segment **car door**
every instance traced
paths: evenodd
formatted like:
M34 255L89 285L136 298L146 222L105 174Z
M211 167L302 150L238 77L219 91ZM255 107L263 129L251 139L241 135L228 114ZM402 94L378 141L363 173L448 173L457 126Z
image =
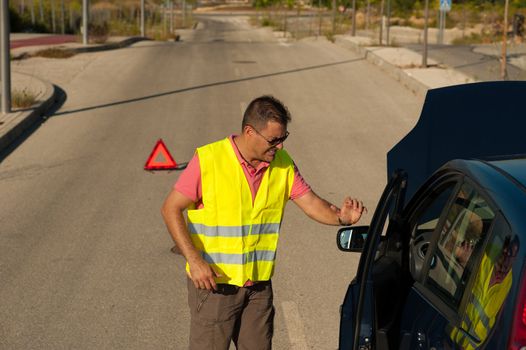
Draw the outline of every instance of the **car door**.
M378 321L376 317L376 303L375 298L378 288L375 284L374 275L378 266L394 266L386 255L388 241L385 240L387 227L402 211L407 178L404 172L396 172L391 178L384 191L372 219L356 276L349 286L341 310L339 347L341 350L348 349L373 349L377 343L376 330Z
M486 247L493 228L498 225L500 233L505 233L505 222L497 215L497 211L474 182L459 175L444 178L434 184L413 204L409 218L409 226L411 234L410 251L410 266L414 282L409 292L404 306L401 320L400 349L475 349L485 341L471 329L466 320L466 313L472 302L472 290L481 276L481 266L487 266Z

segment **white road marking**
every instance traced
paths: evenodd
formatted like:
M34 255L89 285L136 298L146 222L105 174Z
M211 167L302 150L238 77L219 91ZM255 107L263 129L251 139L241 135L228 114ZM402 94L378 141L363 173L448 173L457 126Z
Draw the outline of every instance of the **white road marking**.
M291 347L289 348L292 350L304 350L308 349L304 332L304 328L303 323L300 316L297 304L292 301L285 301L281 304L285 321L285 322L289 337Z

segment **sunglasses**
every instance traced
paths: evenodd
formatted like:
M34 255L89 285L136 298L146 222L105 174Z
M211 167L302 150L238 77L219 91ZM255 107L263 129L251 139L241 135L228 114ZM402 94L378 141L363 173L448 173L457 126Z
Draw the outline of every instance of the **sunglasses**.
M271 139L271 140L268 139L263 135L255 128L252 126L251 126L254 131L264 139L266 140L269 145L269 146L273 147L283 143L286 140L290 133L287 130L284 136Z

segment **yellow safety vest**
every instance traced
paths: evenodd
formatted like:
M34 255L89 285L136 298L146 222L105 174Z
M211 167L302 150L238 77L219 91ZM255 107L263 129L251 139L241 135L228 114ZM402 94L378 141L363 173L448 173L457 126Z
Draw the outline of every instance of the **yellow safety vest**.
M243 286L248 279L255 282L269 280L273 274L280 227L285 206L289 198L294 178L294 166L292 160L285 150L278 150L273 160L265 172L253 204L251 191L246 177L229 139L227 138L197 149L201 172L203 209L188 209L188 229L194 246L202 252L203 258L223 277L216 278L215 282ZM186 268L189 273L188 262Z
M451 331L451 339L455 341L462 349L469 350L476 349L483 344L494 325L497 315L501 308L509 292L512 282L512 273L511 269L502 282L489 287L489 283L494 269L494 263L485 253L481 262L481 268L473 287L473 295L467 306L465 315L461 324L463 330L469 333L473 337L470 337L456 327Z

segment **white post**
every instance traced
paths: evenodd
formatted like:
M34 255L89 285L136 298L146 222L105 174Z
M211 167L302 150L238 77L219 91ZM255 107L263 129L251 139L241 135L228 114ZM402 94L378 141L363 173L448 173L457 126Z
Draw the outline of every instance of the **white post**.
M174 32L174 4L173 0L170 0L170 33L173 34Z
M61 34L65 35L65 4L64 0L61 0Z
M8 0L1 0L0 17L0 66L2 83L1 96L1 113L6 114L11 112L11 86L10 65L9 24L9 17Z
M52 28L52 32L55 33L57 32L56 28L56 24L55 7L55 0L51 0L51 14Z
M161 4L162 16L162 28L163 36L165 36L166 38L167 32L167 9L166 2L163 4Z
M182 17L183 27L186 27L186 0L182 0Z
M44 23L44 15L43 0L39 0L39 4L40 20L43 25Z
M507 70L507 36L508 22L509 0L505 0L505 4L503 26L502 30L503 34L502 38L501 57L501 67L500 74L501 72L501 77L504 81L508 79Z
M34 1L32 0L30 2L30 12L32 25L35 25L36 20L35 16Z
M429 0L425 0L424 19L424 34L423 47L422 62L422 66L423 68L427 68L427 64L428 44L428 27L429 7Z
M88 45L88 35L89 11L89 0L83 0L83 8L82 27L83 41L83 45Z
M144 37L145 37L145 0L141 0L141 7L140 22L141 36Z
M352 0L352 21L351 36L355 36L356 34L356 0Z

